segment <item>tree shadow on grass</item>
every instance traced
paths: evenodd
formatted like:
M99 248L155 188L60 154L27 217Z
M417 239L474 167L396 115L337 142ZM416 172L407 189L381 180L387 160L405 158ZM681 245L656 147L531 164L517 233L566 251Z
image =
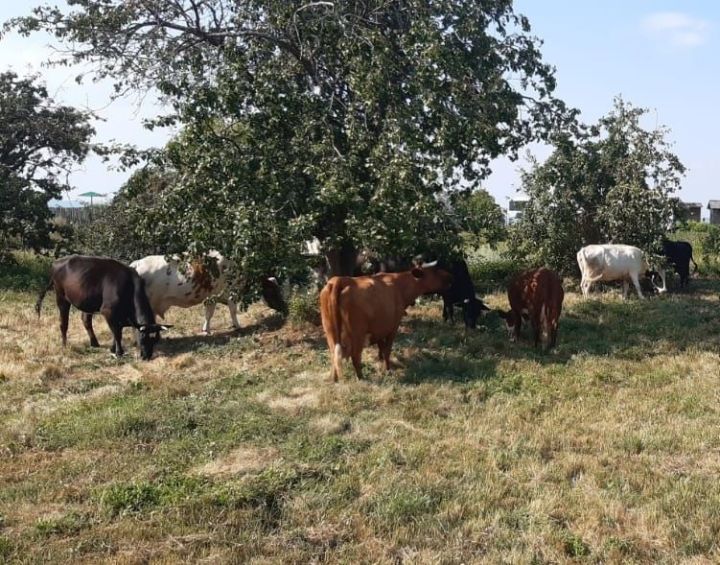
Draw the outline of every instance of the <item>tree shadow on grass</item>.
M720 309L717 302L720 282L694 279L690 292L674 293L642 300L633 298L623 301L596 293L586 300L574 301L565 307L560 322L558 346L549 353L534 347L530 323L524 323L521 339L516 343L509 342L503 321L493 312L481 321L481 330L465 330L461 324L448 325L437 319L411 317L404 322L409 328L398 337L398 349L406 348L412 351L405 362L406 370L403 382L416 384L431 381L461 382L489 380L496 376L498 363L502 360L527 360L543 365L565 365L578 355L611 356L618 359L639 361L655 355L679 353L690 350L720 351Z
M157 351L169 356L210 348L214 349L223 347L235 340L255 334L275 331L284 326L286 320L280 314L273 314L254 323L237 329L232 329L213 333L209 335L202 334L181 336L164 335L157 347Z

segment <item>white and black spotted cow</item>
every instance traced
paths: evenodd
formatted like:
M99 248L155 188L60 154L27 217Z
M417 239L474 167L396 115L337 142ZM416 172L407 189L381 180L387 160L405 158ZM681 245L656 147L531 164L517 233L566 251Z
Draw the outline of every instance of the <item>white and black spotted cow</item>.
M156 315L163 319L168 309L173 306L187 308L203 303L205 307L205 321L203 327L205 333L210 333L210 323L216 307L217 299L225 292L227 275L231 265L230 260L224 257L218 251L210 251L205 258L189 261L176 257L168 261L164 255L147 256L130 264L144 280L146 292L152 308ZM283 313L286 309L277 280L272 277L261 280L263 296L270 307ZM223 297L221 301L226 303L229 309L233 327L237 329L240 325L237 316L237 306L233 298Z

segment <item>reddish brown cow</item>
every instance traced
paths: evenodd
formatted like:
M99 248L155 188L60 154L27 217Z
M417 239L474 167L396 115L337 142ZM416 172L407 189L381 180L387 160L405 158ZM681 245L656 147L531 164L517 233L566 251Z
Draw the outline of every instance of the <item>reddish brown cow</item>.
M361 367L361 356L367 337L370 344L377 344L380 360L385 362L386 369L390 370L390 352L402 318L408 306L412 305L419 296L429 293L442 292L450 286L452 278L448 272L430 264L400 273L382 273L370 276L354 277L332 277L320 293L320 305L322 322L331 356L332 366L331 376L336 383L342 373L341 363L344 357L351 357L358 379L362 378Z
M508 295L511 311L499 313L506 320L507 328L514 340L519 338L523 316L530 320L534 333L534 341L536 348L541 340L541 334L546 334L548 348L554 347L557 339L558 322L561 311L564 294L560 277L553 271L543 267L522 272L513 279L508 287Z

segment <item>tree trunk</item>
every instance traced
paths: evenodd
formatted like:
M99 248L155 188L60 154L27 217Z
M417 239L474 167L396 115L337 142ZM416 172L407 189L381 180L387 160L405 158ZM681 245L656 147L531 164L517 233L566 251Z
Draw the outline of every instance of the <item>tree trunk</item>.
M327 252L326 258L329 269L328 277L339 276L353 276L357 265L358 251L352 243L345 242L339 249L332 249Z

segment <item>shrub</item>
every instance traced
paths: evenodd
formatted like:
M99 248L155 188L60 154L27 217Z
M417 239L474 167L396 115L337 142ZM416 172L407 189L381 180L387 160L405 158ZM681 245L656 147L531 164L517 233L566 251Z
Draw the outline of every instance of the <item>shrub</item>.
M23 291L31 290L33 291L38 290L48 283L50 265L53 259L29 252L17 252L6 257L4 261L0 265L0 289Z
M319 306L319 292L313 288L302 288L294 290L288 302L289 318L292 323L298 324L309 323L315 325L321 325Z

